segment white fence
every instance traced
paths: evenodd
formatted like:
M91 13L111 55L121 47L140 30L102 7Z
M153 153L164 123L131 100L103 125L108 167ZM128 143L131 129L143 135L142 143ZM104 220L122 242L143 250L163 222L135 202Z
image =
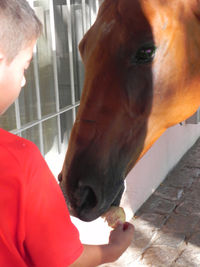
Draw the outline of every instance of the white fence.
M76 114L77 108L79 104L83 81L84 72L80 57L78 50L78 44L87 30L93 23L96 17L99 6L99 1L91 0L37 0L28 0L43 24L43 33L38 41L30 67L26 74L27 84L16 101L0 119L0 124L2 128L33 141L39 148L43 155L47 155L52 149L59 154L63 151L65 154L69 136Z

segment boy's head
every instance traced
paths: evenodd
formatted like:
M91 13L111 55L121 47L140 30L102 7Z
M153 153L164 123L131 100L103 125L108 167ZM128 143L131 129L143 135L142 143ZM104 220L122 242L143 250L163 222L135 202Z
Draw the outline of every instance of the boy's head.
M1 0L0 3L0 51L6 55L8 61L11 61L23 48L27 47L28 44L37 39L41 32L42 27L40 22L26 0Z
M41 33L42 27L40 22L26 0L0 0L0 114L2 114L15 100L18 96L20 92L21 88L25 83L24 72L28 67L32 57L33 49L37 39Z

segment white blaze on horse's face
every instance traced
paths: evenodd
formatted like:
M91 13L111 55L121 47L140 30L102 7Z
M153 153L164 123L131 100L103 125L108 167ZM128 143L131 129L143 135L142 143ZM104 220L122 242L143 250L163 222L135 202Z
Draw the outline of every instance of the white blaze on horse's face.
M63 191L67 193L74 215L84 220L92 220L98 217L113 204L119 204L123 188L123 179L127 173L137 161L150 147L167 128L185 119L194 113L200 104L200 8L197 0L135 0L104 0L95 23L84 37L80 44L80 50L85 67L85 79L81 102L72 132L66 157L60 178Z

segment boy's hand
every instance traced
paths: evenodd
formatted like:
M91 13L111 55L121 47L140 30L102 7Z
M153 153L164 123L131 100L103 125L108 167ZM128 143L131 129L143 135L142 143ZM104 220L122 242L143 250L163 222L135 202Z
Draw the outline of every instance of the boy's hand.
M118 226L110 233L109 244L111 250L113 254L114 259L113 259L114 261L118 259L121 255L130 245L133 239L134 231L134 226L131 224L127 222L123 223L118 223Z
M133 236L134 228L132 224L125 222L127 223L118 223L118 226L112 231L110 235L109 244L101 245L84 245L84 250L80 257L69 267L91 267L98 266L105 263L112 262L118 259L121 255L128 247L131 243Z
M103 219L104 217L106 222L107 220L108 225L113 228L116 228L118 224L118 222L122 221L120 222L124 223L126 220L126 215L123 208L118 206L111 206L110 209L101 216Z

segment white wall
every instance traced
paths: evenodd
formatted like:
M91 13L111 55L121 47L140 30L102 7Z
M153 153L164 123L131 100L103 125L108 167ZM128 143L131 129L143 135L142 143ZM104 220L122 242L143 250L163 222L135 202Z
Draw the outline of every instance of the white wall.
M160 184L164 179L170 170L174 167L189 148L193 145L200 135L200 124L196 125L188 124L182 125L177 125L168 129L157 141L152 147L131 171L128 175L126 179L126 190L122 201L122 205L125 209L129 219L140 207L154 191Z

